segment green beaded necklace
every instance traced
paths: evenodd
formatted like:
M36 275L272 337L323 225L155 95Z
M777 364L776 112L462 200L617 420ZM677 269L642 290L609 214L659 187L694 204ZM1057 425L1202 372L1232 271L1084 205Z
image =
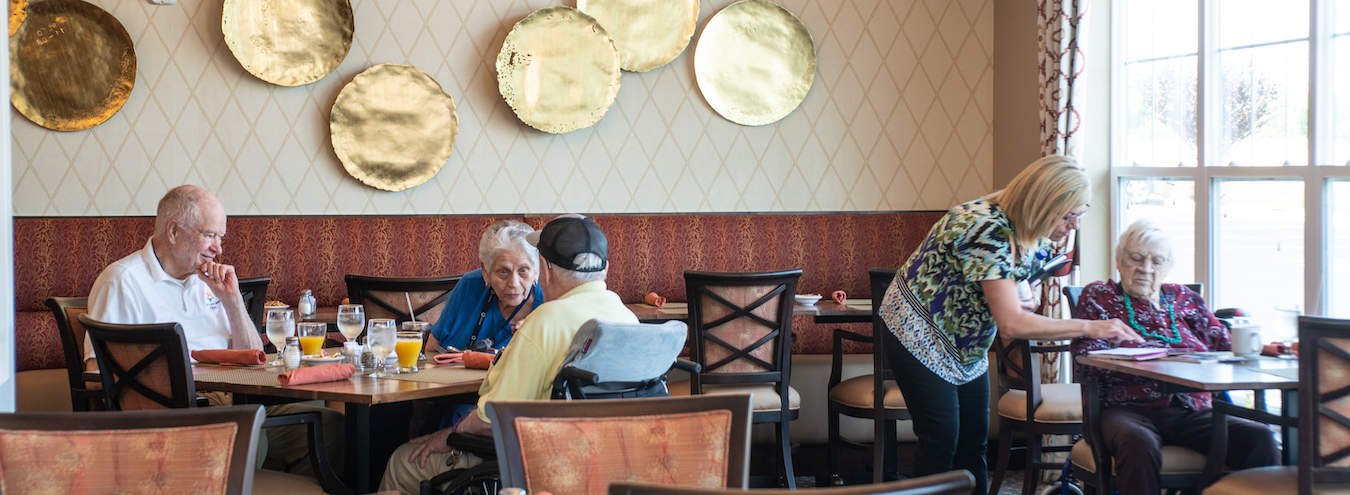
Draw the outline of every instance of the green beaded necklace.
M1170 325L1172 336L1161 335L1150 332L1137 322L1131 300L1129 296L1122 287L1120 287L1131 326L1144 336L1154 337L1171 344L1180 343L1182 340L1178 328L1175 315L1173 309L1174 305L1174 301L1165 302L1167 315Z

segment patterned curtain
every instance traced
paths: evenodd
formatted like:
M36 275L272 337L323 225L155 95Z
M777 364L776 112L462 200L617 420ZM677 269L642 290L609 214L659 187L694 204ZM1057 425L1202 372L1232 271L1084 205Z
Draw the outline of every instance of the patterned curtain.
M1083 56L1078 44L1080 24L1083 18L1082 0L1038 0L1038 42L1040 134L1042 156L1059 153L1071 155L1075 152L1074 139L1081 119L1074 105L1075 83L1083 68ZM1042 285L1042 306L1039 312L1045 316L1060 318L1067 316L1068 309L1060 293L1067 277L1056 277ZM1063 383L1059 355L1044 355L1041 365L1043 383ZM1075 269L1078 265L1077 236L1075 232L1054 247L1058 253L1073 251Z

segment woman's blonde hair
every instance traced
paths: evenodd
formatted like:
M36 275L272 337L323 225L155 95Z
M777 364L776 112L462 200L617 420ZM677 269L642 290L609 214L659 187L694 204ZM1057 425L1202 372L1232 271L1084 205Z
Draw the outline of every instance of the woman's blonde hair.
M1072 157L1061 155L1049 155L1032 163L1011 180L1005 188L987 195L985 199L1003 209L1013 223L1016 234L1016 241L1019 245L1030 247L1040 240L1048 237L1068 212L1074 208L1086 204L1089 198L1089 180L1085 172Z

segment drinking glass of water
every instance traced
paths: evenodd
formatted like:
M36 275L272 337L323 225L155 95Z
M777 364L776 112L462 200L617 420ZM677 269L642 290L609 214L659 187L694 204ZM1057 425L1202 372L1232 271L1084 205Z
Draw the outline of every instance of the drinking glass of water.
M388 356L395 350L396 340L396 327L393 319L378 318L370 320L367 339L376 359L377 366L383 369L387 368L384 364ZM397 373L397 367L392 370L385 370L391 373Z
M296 324L293 311L289 309L272 309L267 311L266 318L266 332L268 339L276 349L276 359L269 363L273 367L283 365L282 354L287 337L294 336Z

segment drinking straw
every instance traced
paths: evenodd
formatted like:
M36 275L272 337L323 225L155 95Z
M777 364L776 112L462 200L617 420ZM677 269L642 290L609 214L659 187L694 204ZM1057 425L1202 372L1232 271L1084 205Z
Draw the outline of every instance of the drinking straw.
M405 292L405 302L406 300L409 309L409 313L412 321L416 322L417 320L415 313L412 306L408 292Z

